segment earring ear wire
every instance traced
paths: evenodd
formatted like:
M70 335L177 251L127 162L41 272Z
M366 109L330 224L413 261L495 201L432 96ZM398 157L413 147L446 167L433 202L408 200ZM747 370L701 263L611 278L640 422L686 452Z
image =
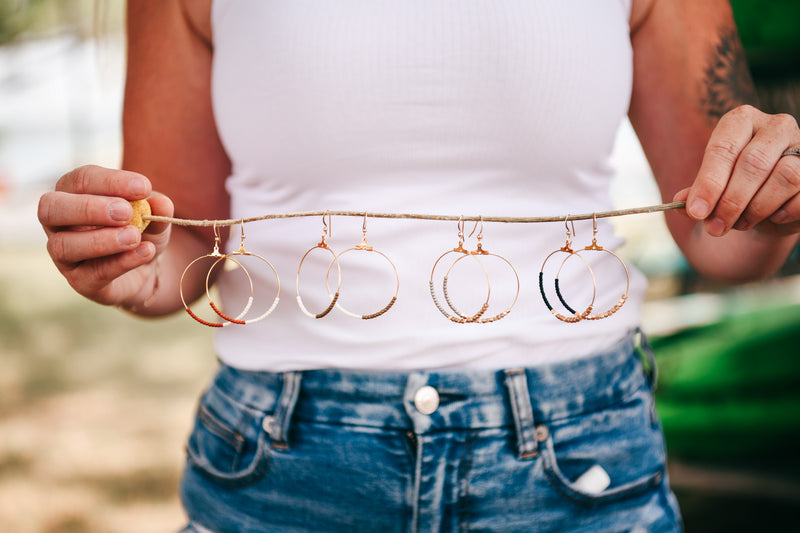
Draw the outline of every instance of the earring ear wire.
M231 259L244 273L247 277L250 288L250 294L246 305L243 310L236 318L224 317L227 322L213 322L205 320L195 314L185 299L183 287L185 278L191 267L201 260L208 258L215 258L216 260L209 269L206 276L206 291L207 297L209 292L209 280L214 267L221 261L227 257L220 252L221 238L215 222L214 227L214 234L215 240L212 252L203 256L197 258L187 265L182 274L179 283L179 294L185 310L193 319L202 324L211 327L223 327L233 324L243 324L242 318L247 314L253 302L253 285L252 278L246 268L238 261ZM219 315L218 310L209 296L209 301L212 308Z
M520 289L519 275L511 262L504 257L498 254L490 252L482 248L483 228L483 217L481 216L469 236L473 235L480 222L480 230L477 237L478 241L476 249L463 256L459 257L452 263L444 277L443 282L443 288L447 302L451 309L463 318L467 318L456 310L449 298L447 289L447 285L450 273L456 265L466 257L473 257L478 260L478 256L488 257L492 256L501 260L507 264L515 276L516 284L516 291L513 299L511 303L506 309L495 315L487 318L480 317L466 320L469 323L478 323L483 324L497 321L508 315L518 300ZM488 274L483 263L479 261L487 274L488 279ZM482 316L488 308L488 304L486 309L481 311ZM488 303L488 294L487 296L487 305Z
M242 266L238 260L234 260L232 256L248 256L257 258L266 264L272 271L275 277L277 285L276 295L270 307L261 315L252 319L240 320L234 323L243 324L252 324L261 321L270 315L276 308L280 300L281 285L279 276L277 271L273 264L263 257L257 254L248 251L245 247L245 240L244 221L243 218L240 224L241 228L241 236L239 249L229 254L225 254L213 264L206 277L206 295L213 310L221 317L232 322L235 321L224 314L216 305L210 295L210 286L209 282L212 271L218 263L225 259L230 259Z
M431 272L429 283L430 292L434 303L438 310L447 318L453 322L458 323L468 323L477 321L488 309L491 292L491 285L488 272L482 262L476 256L475 258L478 262L483 270L487 281L487 293L486 300L476 314L470 317L462 314L454 308L448 294L446 276L443 281L443 292L446 300L451 309L455 312L457 316L450 314L443 308L436 295L434 287L434 278L436 269L441 260L446 256L453 253L463 254L462 256L469 255L469 251L464 248L463 217L460 217L458 223L458 245L453 249L445 251L434 263Z
M626 286L625 290L618 301L610 308L602 313L592 314L591 313L584 317L587 320L597 320L609 317L618 311L623 306L626 301L630 286L630 274L624 261L615 253L597 244L597 234L598 232L596 218L596 214L593 214L593 234L592 243L583 248L580 252L589 251L593 251L604 252L611 255L620 263L624 270L626 277ZM574 255L583 258L577 251ZM563 262L570 258L568 256ZM566 304L562 298L562 303Z
M570 220L569 215L565 219L566 238L564 246L550 253L545 259L541 267L539 274L539 288L543 301L550 312L558 319L564 322L571 323L575 323L587 318L591 313L596 296L596 282L594 274L589 263L572 248L572 238L575 234L574 221ZM559 278L560 272L565 262L574 255L578 255L586 266L592 279L593 287L593 293L591 302L583 312L579 313L565 302L560 289ZM551 257L558 253L564 253L568 254L560 265L554 280L555 287L557 296L564 306L574 316L567 316L556 311L548 299L544 287L544 273L545 267ZM572 226L572 231L570 231L570 222Z
M399 274L396 266L386 254L374 248L367 243L367 228L366 224L367 220L367 212L363 214L362 231L362 239L360 244L347 249L341 252L335 256L337 265L338 265L342 256L353 251L360 251L376 253L384 258L390 265L394 271L396 282L396 286L394 294L388 304L378 311L373 313L368 314L358 315L348 310L338 300L334 306L346 315L351 317L366 320L376 318L384 314L396 303L399 292L400 284ZM329 278L333 263L331 262L326 273L326 286L329 296L333 298L330 287Z

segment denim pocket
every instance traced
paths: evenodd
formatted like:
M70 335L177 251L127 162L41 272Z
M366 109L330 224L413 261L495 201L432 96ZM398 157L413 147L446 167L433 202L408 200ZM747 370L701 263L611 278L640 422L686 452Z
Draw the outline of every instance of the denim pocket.
M191 466L214 480L225 484L241 486L255 482L265 473L268 461L268 452L265 433L262 429L264 414L237 403L212 386L203 396L198 406L194 427L187 445L187 459Z
M544 470L550 484L562 494L575 501L585 503L595 503L620 499L642 493L661 484L663 480L666 460L663 438L659 425L651 416L652 397L648 391L642 391L624 403L602 411L550 424L547 437L542 444L542 455ZM602 491L588 492L574 482L583 474L596 464L606 471L610 480L609 486Z

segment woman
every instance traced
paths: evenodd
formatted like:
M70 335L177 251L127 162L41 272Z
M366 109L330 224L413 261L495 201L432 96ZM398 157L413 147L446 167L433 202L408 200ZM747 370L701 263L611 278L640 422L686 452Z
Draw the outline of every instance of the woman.
M791 117L765 115L750 105L753 94L728 2L641 0L549 2L394 2L130 1L123 171L86 166L67 173L39 204L52 260L77 291L95 301L149 317L172 313L204 294L207 268L184 269L214 248L214 230L154 224L142 235L130 225L132 200L148 198L155 214L192 219L236 219L268 213L330 209L520 216L602 211L610 206L608 157L618 125L627 113L642 143L665 200L687 201L687 212L667 214L669 229L691 264L705 276L731 281L754 280L774 273L794 247L800 218L800 158L786 151L800 144L798 125ZM364 220L370 244L386 253L403 279L396 304L376 320L356 320L336 310L317 321L284 300L265 322L220 328L215 346L223 366L200 403L181 491L192 531L676 531L682 525L666 479L662 435L653 411L650 375L644 371L634 341L645 284L639 272L625 273L611 254L584 254L597 281L594 287L580 268L559 273L571 301L590 301L595 290L597 313L626 293L626 304L607 319L570 324L552 318L528 281L548 254L564 245L564 225L490 225L481 230L482 246L519 268L520 296L509 316L483 325L454 324L428 303L431 265L457 241L455 223ZM293 276L302 254L314 245L322 225L318 219L292 219L247 225L246 248L271 260L279 274ZM342 281L340 306L371 311L370 291L395 289L387 263L369 264L352 255L341 270L358 274ZM223 308L235 310L251 288L237 269L218 276ZM339 252L359 242L363 222L341 219L329 241ZM258 304L278 289L271 271L248 266ZM329 304L328 292L309 281L304 294L310 308ZM601 220L596 237L609 250L622 243ZM458 297L482 299L488 291L480 280L472 291L462 284ZM495 289L504 275L513 297L513 272L486 275ZM591 227L578 224L578 236L587 241Z

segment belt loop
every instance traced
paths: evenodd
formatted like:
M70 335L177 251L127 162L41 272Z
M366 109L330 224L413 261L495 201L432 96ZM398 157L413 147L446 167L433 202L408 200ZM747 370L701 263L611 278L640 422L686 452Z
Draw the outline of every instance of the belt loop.
M521 369L511 369L505 371L505 384L509 393L509 400L513 414L517 440L518 458L523 459L529 459L535 457L538 453L538 441L537 441L532 407L529 393L526 372Z
M639 327L634 332L633 336L634 344L634 350L641 359L646 378L652 392L656 391L658 376L658 369L653 348L651 347L645 334Z
M272 442L272 447L280 449L288 449L288 436L290 424L293 412L299 396L301 380L301 373L292 371L281 374L283 385L273 416L265 421L264 428L269 435Z

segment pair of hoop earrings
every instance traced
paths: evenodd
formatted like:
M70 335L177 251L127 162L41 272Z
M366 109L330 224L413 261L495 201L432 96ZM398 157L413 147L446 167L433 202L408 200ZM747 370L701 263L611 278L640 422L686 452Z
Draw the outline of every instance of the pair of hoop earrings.
M244 244L245 239L244 222L241 222L241 237L239 249L228 254L220 253L221 238L216 223L214 227L214 236L215 240L213 251L192 261L184 270L180 279L179 289L181 300L185 309L190 316L201 324L211 327L225 327L233 324L244 325L256 323L268 317L276 308L280 299L280 280L276 269L268 260L261 256L247 251ZM214 268L230 260L236 267L242 271L248 280L250 292L248 300L242 311L235 317L231 317L224 313L216 304L210 294L210 282ZM254 301L254 289L252 277L246 267L233 256L244 257L254 257L265 263L272 271L275 277L277 285L277 292L271 305L262 315L248 319L246 317L250 310ZM183 285L185 277L193 265L207 258L216 259L207 272L205 280L205 294L211 309L225 322L213 322L205 320L192 311L184 296Z
M395 265L387 255L369 245L366 238L367 233L366 224L367 216L365 212L362 227L362 239L360 243L337 254L328 246L327 239L330 235L330 225L325 221L326 215L330 219L329 215L323 213L323 232L320 242L308 250L303 256L298 266L296 282L296 297L298 305L303 313L312 318L323 318L336 308L348 316L366 320L376 318L384 314L396 303L399 291L400 283L399 274ZM393 270L396 281L395 291L389 303L379 310L372 313L359 315L350 311L341 305L339 299L342 281L342 273L340 258L349 252L361 252L374 253L383 257L389 264ZM319 313L313 314L304 304L301 296L300 285L300 274L307 257L316 249L322 249L332 256L332 260L328 266L325 277L325 285L330 301L327 307ZM336 264L337 280L335 292L331 290L330 276L334 265Z
M622 259L615 253L597 244L597 227L596 216L593 216L593 236L591 244L578 251L573 249L571 238L575 234L574 223L572 223L572 232L570 232L569 217L565 218L566 236L566 241L564 246L550 253L545 259L539 273L539 288L543 301L552 314L558 319L568 323L574 323L584 320L597 320L609 317L618 311L624 304L627 299L630 283L630 276L627 267ZM595 275L589 263L580 253L589 251L605 252L613 256L623 268L626 276L626 288L619 300L609 309L601 313L592 313L597 293L597 285ZM576 311L564 300L559 283L559 277L562 269L567 261L573 257L577 257L582 260L590 274L593 286L592 299L588 306L581 312ZM556 273L554 280L555 291L560 302L573 315L564 315L555 310L547 298L544 288L544 274L545 266L550 258L559 253L566 253L567 255L562 261Z
M478 221L470 236L472 236L480 223L480 230L477 237L478 243L475 251L469 251L464 248L463 218L458 220L458 244L454 249L445 251L434 263L429 282L430 293L436 308L449 320L456 323L488 323L497 321L508 315L518 299L520 287L519 277L516 270L509 260L502 256L485 250L482 245L483 220ZM472 315L467 315L460 312L453 303L449 295L448 286L448 279L455 266L468 257L477 261L484 273L486 280L486 298L477 312ZM516 281L516 292L510 305L498 314L488 317L482 316L488 311L491 294L491 279L485 265L480 258L495 257L506 263L513 273ZM460 254L451 264L442 278L442 291L445 300L451 312L447 311L437 298L434 279L437 267L442 260L451 254Z

